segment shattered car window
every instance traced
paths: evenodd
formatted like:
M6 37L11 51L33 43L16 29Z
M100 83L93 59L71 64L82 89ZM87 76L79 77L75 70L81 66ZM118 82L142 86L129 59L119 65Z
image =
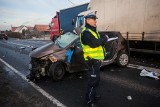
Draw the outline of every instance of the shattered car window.
M65 48L67 46L72 42L79 37L79 36L70 32L66 33L62 35L58 38L57 39L55 42L56 45L60 48Z

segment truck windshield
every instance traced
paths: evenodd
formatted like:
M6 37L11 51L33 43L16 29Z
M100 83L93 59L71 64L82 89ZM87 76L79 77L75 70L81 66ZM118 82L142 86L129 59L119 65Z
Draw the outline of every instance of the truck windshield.
M60 48L64 48L70 44L72 42L79 37L79 36L70 32L68 32L62 35L58 38L57 39L55 42L56 45Z
M78 16L77 25L77 27L81 27L84 23L84 17L82 16Z

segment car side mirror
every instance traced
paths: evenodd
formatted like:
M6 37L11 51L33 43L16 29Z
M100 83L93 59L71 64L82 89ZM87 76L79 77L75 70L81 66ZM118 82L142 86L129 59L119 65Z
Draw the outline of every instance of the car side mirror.
M64 30L62 29L60 29L60 34L63 35L64 34Z
M51 23L49 23L49 28L51 28Z
M73 49L77 48L76 47L75 45L72 45L68 48Z
M50 30L53 26L53 23L49 23Z
M75 23L74 19L72 19L72 25L76 24Z

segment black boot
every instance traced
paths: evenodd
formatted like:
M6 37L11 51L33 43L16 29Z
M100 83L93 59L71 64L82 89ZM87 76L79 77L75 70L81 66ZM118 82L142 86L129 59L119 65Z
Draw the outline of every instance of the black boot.
M88 106L86 107L99 107L94 103L90 103L86 105Z

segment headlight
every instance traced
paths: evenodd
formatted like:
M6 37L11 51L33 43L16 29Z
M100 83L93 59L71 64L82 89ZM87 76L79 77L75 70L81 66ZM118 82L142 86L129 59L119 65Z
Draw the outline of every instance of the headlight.
M57 58L55 56L51 55L50 54L49 58L52 62L56 62L57 60Z

